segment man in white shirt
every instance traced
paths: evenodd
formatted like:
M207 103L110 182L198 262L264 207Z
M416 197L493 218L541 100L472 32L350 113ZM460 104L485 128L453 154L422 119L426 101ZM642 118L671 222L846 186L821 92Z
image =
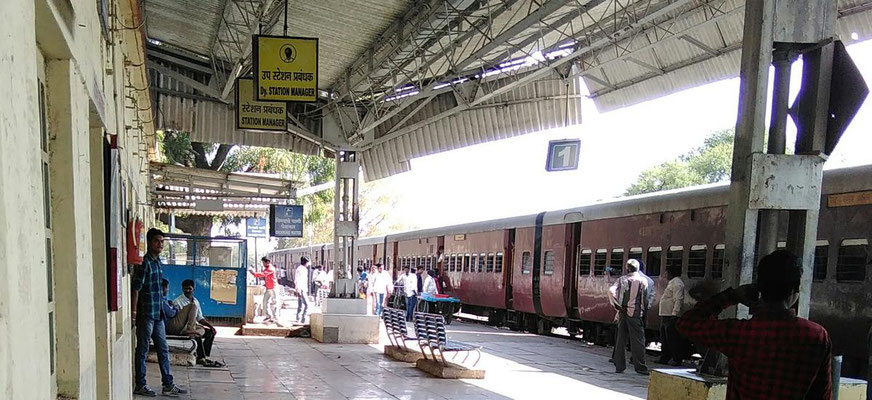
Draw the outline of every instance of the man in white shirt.
M417 282L418 278L416 274L416 269L413 268L404 278L404 290L406 298L406 320L411 322L417 303L417 296L418 292L417 287Z
M622 373L626 369L625 348L628 339L630 344L635 369L637 373L645 375L649 373L645 361L645 337L642 319L645 308L650 306L647 299L649 280L639 272L640 264L638 260L630 259L625 266L627 271L609 290L610 302L619 311L617 338L615 346L615 354L613 358L617 373Z
M309 261L305 256L301 258L300 265L295 269L294 280L295 291L298 297L298 304L296 320L301 323L305 323L305 320L308 309L307 295L309 291L309 271L308 267Z
M373 283L373 291L375 295L374 301L376 302L375 307L375 315L381 315L385 302L385 300L393 288L393 284L391 282L391 278L387 271L385 271L383 265L379 263L380 264L376 264L377 271Z
M659 306L659 315L661 319L661 356L658 362L662 364L668 364L674 366L680 366L683 358L683 348L682 339L676 328L676 323L681 314L681 312L685 299L685 286L681 278L681 266L670 266L667 270L667 276L669 280L661 298Z
M211 350L214 339L217 333L216 328L208 321L203 316L201 306L199 302L194 296L194 280L187 279L182 282L182 288L183 294L176 297L173 301L173 306L182 313L188 313L189 316L193 311L188 312L191 308L195 309L195 319L196 323L192 325L191 321L187 321L185 328L188 332L195 331L197 335L202 337L202 342L196 339L198 347L197 346L198 359L205 359L211 355ZM193 306L186 308L188 306L193 304Z

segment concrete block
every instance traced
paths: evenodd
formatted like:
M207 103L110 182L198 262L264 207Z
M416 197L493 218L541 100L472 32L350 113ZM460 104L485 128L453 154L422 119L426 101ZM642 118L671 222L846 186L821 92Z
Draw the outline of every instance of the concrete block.
M423 353L419 350L403 348L396 346L390 345L384 346L384 354L389 357L395 360L403 362L411 363L415 363L419 360L423 359Z
M447 364L442 364L441 362L429 359L425 359L421 358L416 363L416 368L426 372L436 377L447 379L484 379L485 375L485 370L481 369L471 369L458 364L448 362Z
M379 316L344 314L330 314L314 313L310 315L310 326L312 337L323 343L341 343L374 344L379 342Z
M694 369L656 369L651 371L647 400L668 400L675 399L698 400L722 400L726 399L727 378L717 377L704 377L696 374ZM841 378L839 400L866 400L866 381L848 378Z
M366 299L325 298L321 307L323 314L343 314L366 315Z

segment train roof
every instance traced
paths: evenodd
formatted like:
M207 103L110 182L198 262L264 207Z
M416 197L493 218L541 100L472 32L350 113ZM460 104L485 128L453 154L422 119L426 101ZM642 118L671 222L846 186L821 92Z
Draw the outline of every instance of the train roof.
M545 212L543 224L548 225L596 220L627 216L724 206L728 204L729 182L717 183L604 200L577 207ZM416 239L465 233L473 233L535 226L536 214L525 215L440 227L416 230L387 235L389 241ZM862 166L825 170L822 194L853 192L872 189L872 164ZM384 243L385 235L357 240L356 245L367 245ZM333 248L331 243L317 247Z

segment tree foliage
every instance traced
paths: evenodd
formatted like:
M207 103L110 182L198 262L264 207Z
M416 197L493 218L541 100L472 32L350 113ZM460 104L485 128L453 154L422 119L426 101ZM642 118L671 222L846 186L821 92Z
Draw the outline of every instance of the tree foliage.
M635 182L626 190L625 195L633 195L680 188L697 185L722 181L730 177L732 158L734 134L734 129L715 131L705 139L703 145L679 157L675 160L661 164L643 171Z

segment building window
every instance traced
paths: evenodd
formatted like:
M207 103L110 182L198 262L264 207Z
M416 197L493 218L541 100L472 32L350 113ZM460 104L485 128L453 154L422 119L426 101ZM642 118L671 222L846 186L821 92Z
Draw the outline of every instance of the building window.
M544 275L553 275L554 265L554 256L553 251L546 251L544 255Z
M827 275L828 253L829 249L828 242L822 241L816 246L814 255L813 274L813 280L825 280Z
M688 278L705 278L705 269L707 249L705 245L695 245L691 247L688 257L688 269L687 274Z
M495 267L495 272L498 273L502 273L503 265L503 254L502 252L498 252L497 254L496 252Z
M683 276L683 246L671 246L667 252L666 259L666 266L668 270L674 267L681 271Z
M837 264L837 281L864 281L866 274L867 257L868 257L867 249L868 243L866 239L846 239L841 242L839 250Z
M530 274L531 272L532 266L532 262L531 253L529 252L523 252L522 257L522 271L521 269L522 274Z
M44 256L46 271L48 326L49 332L50 374L52 375L53 389L55 380L56 364L55 319L54 286L53 277L54 273L53 256L53 236L51 210L51 199L50 170L49 166L50 160L49 130L47 116L47 107L44 82L40 79L38 83L38 94L41 158L43 205L45 222L44 226L45 244L45 252Z
M470 264L471 266L471 258L470 254L466 254L464 258L463 268L463 272L469 272Z
M725 247L723 244L715 245L712 258L711 277L713 279L723 279L723 271L725 259Z
M661 272L662 252L662 247L649 247L647 255L646 270L646 274L650 276L660 276Z
M624 250L620 248L617 248L612 250L609 261L609 267L616 271L616 274L621 274L623 269L623 262Z
M594 259L594 276L600 276L604 274L605 269L607 261L607 249L597 249Z
M587 249L582 249L579 254L579 258L577 270L579 271L579 276L586 276L590 275L592 255L591 250Z
M486 254L484 253L479 254L478 271L480 273L484 271L486 260Z
M490 252L487 256L486 265L486 272L490 273L494 272L494 254Z

